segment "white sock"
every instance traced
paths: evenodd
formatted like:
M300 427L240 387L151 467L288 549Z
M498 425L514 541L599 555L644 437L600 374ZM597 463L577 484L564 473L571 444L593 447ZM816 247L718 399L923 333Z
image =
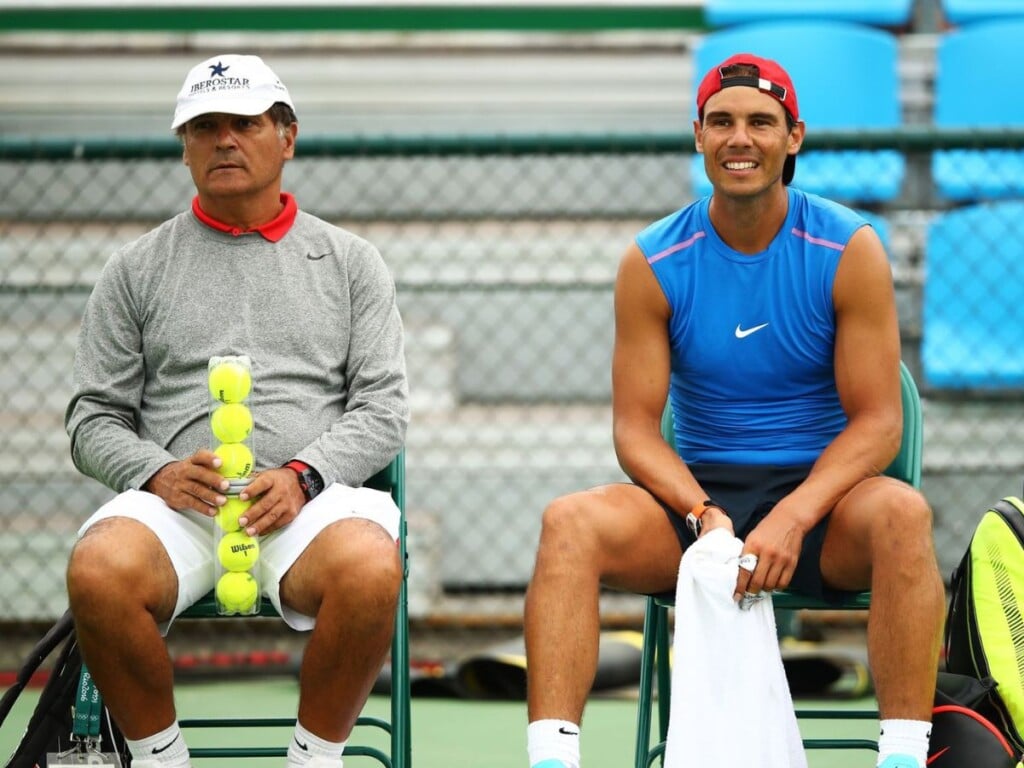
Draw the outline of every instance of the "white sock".
M164 766L176 768L186 768L190 766L188 749L176 720L171 726L151 736L138 740L125 740L134 759L139 760L155 761Z
M301 723L297 723L293 738L288 747L287 764L288 768L296 768L306 765L314 757L322 757L337 761L338 768L342 767L341 756L347 742L330 742L313 734L303 727Z
M553 719L545 719L529 723L527 730L527 748L530 765L534 766L546 760L559 760L568 768L580 768L580 726L569 721Z
M880 729L878 765L891 755L904 755L914 758L922 768L926 765L929 742L932 726L930 722L924 721L893 719L887 719L880 722Z

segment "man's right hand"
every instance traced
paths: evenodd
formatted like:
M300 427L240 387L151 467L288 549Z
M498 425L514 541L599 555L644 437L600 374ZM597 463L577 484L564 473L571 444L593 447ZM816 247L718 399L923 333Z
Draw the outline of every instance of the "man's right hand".
M222 462L211 450L201 449L188 458L165 465L143 485L143 489L160 497L173 509L180 511L191 509L213 517L227 498L222 494L229 489L229 482L216 471Z

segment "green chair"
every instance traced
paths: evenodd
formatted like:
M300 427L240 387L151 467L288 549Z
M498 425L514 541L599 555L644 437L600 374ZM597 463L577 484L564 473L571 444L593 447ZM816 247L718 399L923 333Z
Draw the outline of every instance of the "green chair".
M669 609L673 607L673 598L648 597L645 615L635 753L635 768L646 768L663 756L669 721L671 682ZM922 462L923 424L919 393L913 378L906 366L901 363L901 389L904 427L900 451L884 474L903 480L915 487L920 487ZM806 609L865 610L870 606L870 591L853 594L840 606L788 591L773 593L773 606L778 611L794 611ZM868 749L877 751L877 742L872 739L804 739L804 747L810 749ZM878 711L856 710L798 710L797 717L807 719L877 719ZM668 442L675 444L671 411L666 409L662 423L662 432ZM651 738L655 698L657 698L659 741L652 746Z
M364 756L374 759L387 768L407 768L411 767L410 694L407 595L408 559L406 547L405 492L404 449L387 467L366 482L366 486L389 492L402 514L399 543L403 572L391 651L391 721L373 717L359 716L351 739L345 750L345 757ZM251 718L228 717L224 718L182 719L179 724L182 729L234 729L295 727L296 718ZM235 746L190 748L191 758L229 758L286 757L287 747L256 747L239 745ZM224 617L218 615L214 596L212 591L180 615L179 619L198 618L209 619L214 618L244 620L251 617ZM390 755L377 747L358 745L359 734L367 734L366 729L376 729L390 735ZM258 616L275 617L279 616L268 600L261 600ZM85 685L92 685L85 671Z

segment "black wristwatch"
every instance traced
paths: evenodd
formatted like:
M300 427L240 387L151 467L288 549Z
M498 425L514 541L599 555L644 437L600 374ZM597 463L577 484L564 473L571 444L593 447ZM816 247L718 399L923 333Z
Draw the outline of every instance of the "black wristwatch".
M319 473L314 469L303 462L296 460L292 460L284 465L284 467L290 469L296 473L300 487L307 501L311 500L321 493L324 489L324 483Z

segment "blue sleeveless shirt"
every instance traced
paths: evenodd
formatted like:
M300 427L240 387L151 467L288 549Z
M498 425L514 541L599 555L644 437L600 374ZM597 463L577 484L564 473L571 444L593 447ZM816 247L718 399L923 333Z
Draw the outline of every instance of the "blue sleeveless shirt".
M783 226L765 251L750 255L740 254L721 241L708 218L710 197L701 199L642 230L636 239L670 305L671 373L669 399L675 421L677 451L686 462L786 465L812 464L846 424L834 379L835 324L832 289L841 254L854 232L868 222L853 211L825 199L789 187L789 209Z

